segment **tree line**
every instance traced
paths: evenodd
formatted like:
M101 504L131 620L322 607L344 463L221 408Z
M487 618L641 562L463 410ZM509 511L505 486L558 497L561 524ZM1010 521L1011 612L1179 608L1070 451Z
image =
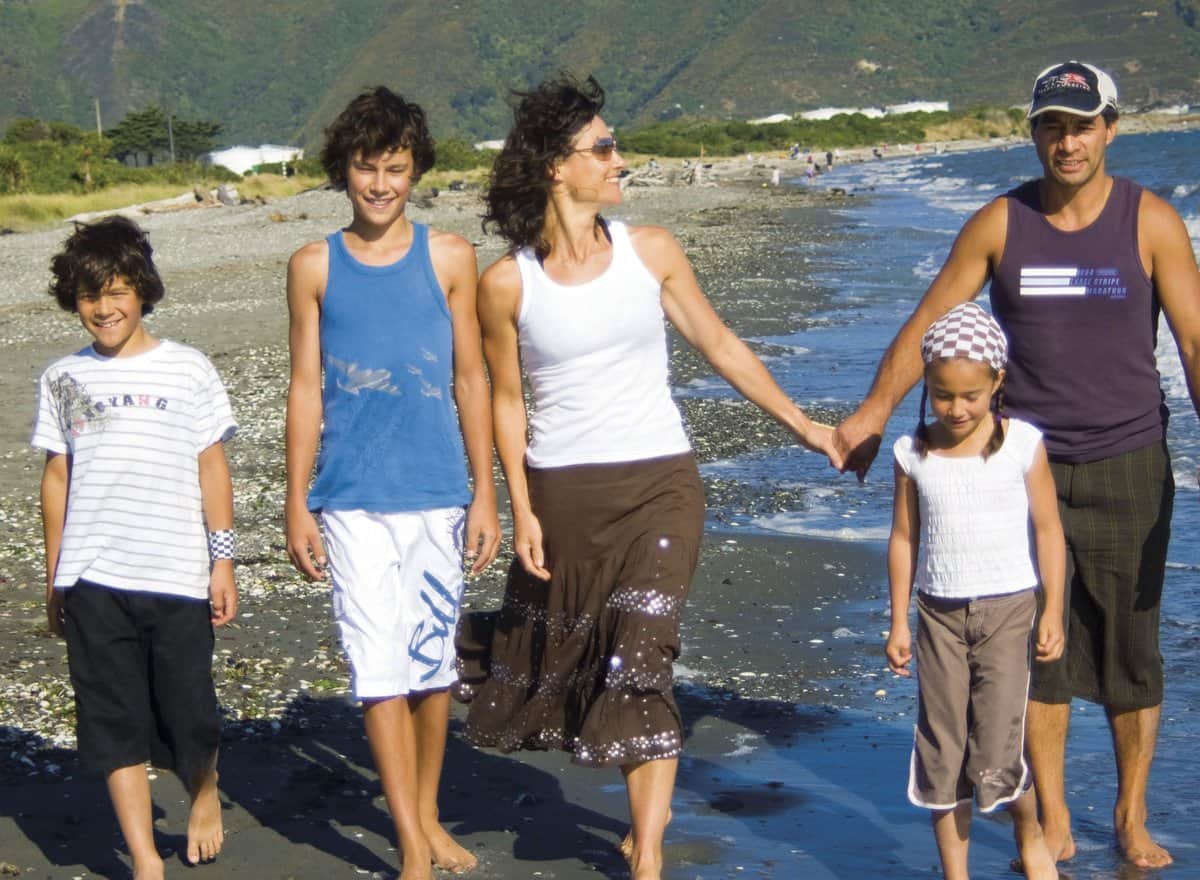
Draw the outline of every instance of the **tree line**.
M156 105L127 114L118 124L100 134L70 124L33 118L18 118L9 123L0 142L0 194L25 193L88 192L118 183L159 181L187 183L198 176L198 163L213 149L223 126L212 120L175 118ZM206 177L236 178L222 169L206 169Z

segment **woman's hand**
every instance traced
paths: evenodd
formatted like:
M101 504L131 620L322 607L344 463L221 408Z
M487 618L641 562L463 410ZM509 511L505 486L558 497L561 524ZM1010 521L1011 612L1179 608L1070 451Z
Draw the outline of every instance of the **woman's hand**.
M531 513L518 517L514 517L514 550L527 573L543 581L550 581L551 573L545 566L542 531L538 518Z
M835 427L809 420L803 429L794 432L800 445L812 452L817 452L825 455L834 469L841 471L843 464L843 458L834 441Z

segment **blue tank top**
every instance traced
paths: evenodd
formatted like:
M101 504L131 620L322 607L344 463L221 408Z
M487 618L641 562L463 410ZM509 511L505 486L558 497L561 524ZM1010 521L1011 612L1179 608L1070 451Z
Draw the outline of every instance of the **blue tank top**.
M1007 234L1003 254L990 286L991 309L1008 336L1011 350L1003 399L1010 413L1041 428L1050 459L1078 464L1116 456L1163 440L1167 416L1155 356L1160 305L1157 293L1142 264L1137 243L1141 186L1116 176L1102 213L1086 228L1071 232L1059 231L1047 221L1041 208L1038 181L1027 183L1007 193Z
M469 499L464 452L458 419L452 398L453 339L449 307L435 275L429 253L427 226L413 223L413 242L406 256L389 266L364 265L348 253L341 230L328 237L329 267L319 322L323 373L323 426L315 480L308 497L309 509L399 512L465 505Z

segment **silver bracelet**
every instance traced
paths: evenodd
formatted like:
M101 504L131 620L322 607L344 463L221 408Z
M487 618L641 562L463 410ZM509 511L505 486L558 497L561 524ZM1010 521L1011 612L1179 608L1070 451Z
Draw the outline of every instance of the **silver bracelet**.
M235 555L235 534L232 528L219 530L207 531L210 560L233 560Z

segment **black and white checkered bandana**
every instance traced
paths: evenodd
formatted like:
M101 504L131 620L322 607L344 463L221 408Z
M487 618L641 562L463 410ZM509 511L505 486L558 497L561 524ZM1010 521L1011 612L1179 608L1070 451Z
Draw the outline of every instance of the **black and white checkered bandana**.
M1008 355L1007 341L1002 330L993 317L975 302L966 302L955 307L931 324L922 339L921 352L924 363L928 364L937 359L956 358L965 358L986 363L998 371L1005 368Z

